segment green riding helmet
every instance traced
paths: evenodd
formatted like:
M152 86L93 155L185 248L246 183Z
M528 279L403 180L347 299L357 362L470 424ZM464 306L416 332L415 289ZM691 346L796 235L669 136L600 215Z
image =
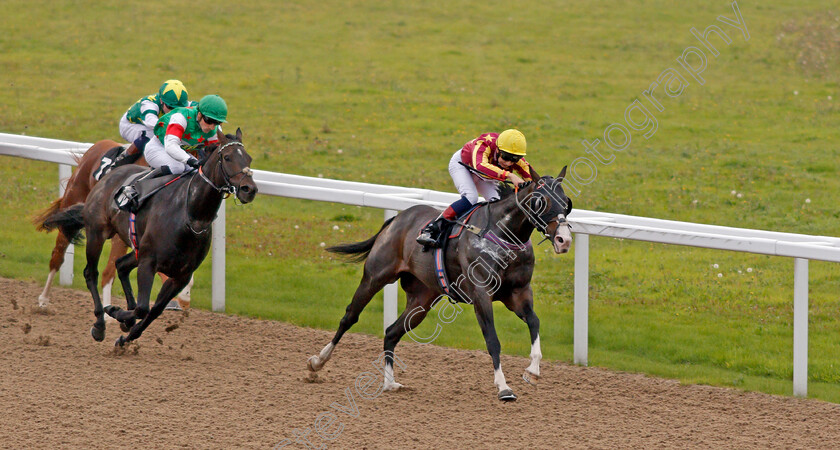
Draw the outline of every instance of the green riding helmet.
M181 81L173 79L164 82L159 89L159 100L171 108L186 107L189 103L187 90Z
M206 95L199 101L198 110L201 114L209 118L222 123L226 122L226 119L228 110L225 101L217 95Z

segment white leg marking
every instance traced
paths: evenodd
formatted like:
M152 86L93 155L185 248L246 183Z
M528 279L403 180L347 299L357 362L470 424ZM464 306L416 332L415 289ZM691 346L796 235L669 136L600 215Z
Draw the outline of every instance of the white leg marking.
M394 391L398 390L404 386L399 383L395 382L393 365L387 362L384 368L384 380L383 391Z
M507 389L510 389L506 382L505 376L502 371L501 364L500 364L499 368L494 371L494 384L496 385L500 392Z
M115 279L111 279L108 283L103 286L102 291L102 303L103 307L111 305L111 293L114 280Z
M102 302L103 308L112 304L111 296L114 278L112 278L107 284L103 286L102 291ZM115 323L118 321L107 314L104 314L104 318L106 322L111 323L111 322Z
M184 288L177 296L183 303L189 303L191 300L191 289L194 283L194 277L191 276L191 278L189 282Z
M530 356L531 360L531 365L525 370L528 372L539 377L540 373L540 364L542 356L541 352L540 343L540 339L539 335L538 335L532 345Z
M54 278L57 271L55 270L51 270L48 276L44 289L38 298L39 302L39 307L47 307L49 303L49 299L48 297L52 282Z
M330 342L322 349L319 355L315 355L309 358L308 365L311 371L316 371L320 370L323 366L330 358L335 346Z

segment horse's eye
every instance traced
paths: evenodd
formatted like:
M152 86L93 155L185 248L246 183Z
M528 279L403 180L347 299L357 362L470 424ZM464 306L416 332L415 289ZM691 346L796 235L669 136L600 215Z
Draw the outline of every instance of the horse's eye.
M230 161L230 157L227 155L225 155L224 158L224 160L229 162Z

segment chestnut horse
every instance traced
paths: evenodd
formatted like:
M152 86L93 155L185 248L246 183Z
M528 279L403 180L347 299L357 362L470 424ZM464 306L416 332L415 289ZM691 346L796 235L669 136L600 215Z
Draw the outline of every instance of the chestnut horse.
M97 142L78 159L78 164L76 169L68 180L64 195L52 202L48 208L36 216L33 221L39 231L49 231L44 226L45 219L60 210L78 203L84 203L89 193L97 182L93 175L97 170L105 153L121 144L112 140L102 140ZM47 307L49 303L49 292L56 273L64 262L65 254L70 242L64 234L59 230L49 264L50 271L44 289L38 298L40 307ZM127 252L127 247L123 242L117 239L112 241L108 263L103 273L102 285L103 289L103 303L111 304L111 287L115 277L115 261ZM149 166L142 156L135 164Z
M68 179L64 195L54 201L48 208L37 215L33 220L39 231L49 231L44 226L45 219L60 210L78 203L84 203L97 181L93 176L99 168L103 156L110 150L122 144L111 140L102 140L97 142L82 155L77 161L78 165L72 176ZM59 230L49 264L50 271L44 289L38 298L40 307L47 307L49 303L49 292L56 273L64 262L65 253L70 243L66 236ZM126 244L119 239L113 239L111 243L111 248L107 264L103 273L101 284L103 291L103 305L111 305L111 288L116 275L115 263L117 259L126 254L127 248ZM178 296L186 302L189 302L189 292L192 282ZM133 164L148 166L144 157L140 156ZM165 276L161 275L162 281L166 280Z

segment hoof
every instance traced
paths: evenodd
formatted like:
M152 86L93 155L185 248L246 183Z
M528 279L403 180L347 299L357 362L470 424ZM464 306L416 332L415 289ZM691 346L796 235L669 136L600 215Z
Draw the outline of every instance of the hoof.
M104 327L100 329L94 326L93 328L92 326L91 331L90 330L92 336L95 341L100 342L104 340L105 335L105 331Z
M316 372L320 370L323 366L323 364L318 356L313 356L308 359L307 364L308 369L312 372Z
M500 391L498 395L499 400L506 402L516 401L517 397L513 392L513 391L509 389L505 389L505 390Z
M115 342L114 346L117 347L123 347L127 342L126 338L124 336L120 336Z
M119 324L121 331L127 333L130 331L131 327L126 323L120 322Z
M535 386L539 383L540 376L529 372L526 370L523 375L523 380L529 384L533 386Z
M383 391L397 391L404 387L402 384L394 382L383 387Z
M49 303L49 298L46 297L42 295L38 297L38 305L40 308L44 308L48 307Z

